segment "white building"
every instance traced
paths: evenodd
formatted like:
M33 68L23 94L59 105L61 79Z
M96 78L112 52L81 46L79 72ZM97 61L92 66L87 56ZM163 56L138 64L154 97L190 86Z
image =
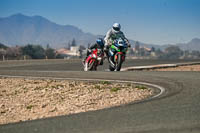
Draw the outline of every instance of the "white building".
M80 50L79 52L80 47L78 46L71 46L70 49L70 53L68 53L69 55L74 56L80 56Z
M80 56L80 53L79 48L81 47L77 46L72 46L71 45L70 50L64 49L66 48L62 48L56 51L58 52L56 53L61 54L67 56Z

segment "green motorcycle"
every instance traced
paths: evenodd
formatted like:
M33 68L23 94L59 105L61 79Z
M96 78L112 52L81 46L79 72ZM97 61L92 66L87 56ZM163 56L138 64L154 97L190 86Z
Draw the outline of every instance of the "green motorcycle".
M121 38L114 40L112 44L109 49L108 53L109 69L111 71L120 71L122 64L125 60L127 49L128 51L128 45L126 41Z

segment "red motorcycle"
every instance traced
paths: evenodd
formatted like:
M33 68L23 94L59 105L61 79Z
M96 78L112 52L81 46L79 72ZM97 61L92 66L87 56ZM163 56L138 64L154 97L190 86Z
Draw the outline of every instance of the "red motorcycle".
M97 70L97 66L102 64L103 63L104 53L103 51L99 49L96 49L92 51L92 52L86 59L83 63L84 69L84 71L95 71Z

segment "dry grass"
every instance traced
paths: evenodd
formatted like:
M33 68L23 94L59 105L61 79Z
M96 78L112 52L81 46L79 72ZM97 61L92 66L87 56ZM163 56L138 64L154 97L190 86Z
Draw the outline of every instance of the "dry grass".
M135 85L128 83L114 83L106 81L94 82L75 81L61 80L37 80L13 78L1 78L0 81L0 124L4 124L9 123L36 119L55 116L61 115L65 115L93 110L97 110L114 106L116 106L143 99L149 96L153 93L151 89L138 89Z

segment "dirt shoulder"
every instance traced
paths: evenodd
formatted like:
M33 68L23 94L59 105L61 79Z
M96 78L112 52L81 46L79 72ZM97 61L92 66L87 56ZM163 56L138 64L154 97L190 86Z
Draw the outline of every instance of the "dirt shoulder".
M142 86L137 86L133 84L129 83L113 83L106 81L92 82L80 81L58 80L38 80L18 78L0 78L0 124L3 124L15 122L30 120L43 118L55 116L65 115L93 110L97 110L110 107L128 103L144 99L148 97L153 94L153 90Z
M150 71L200 71L200 65L189 65L187 66L180 66L172 68L168 68L156 69Z

